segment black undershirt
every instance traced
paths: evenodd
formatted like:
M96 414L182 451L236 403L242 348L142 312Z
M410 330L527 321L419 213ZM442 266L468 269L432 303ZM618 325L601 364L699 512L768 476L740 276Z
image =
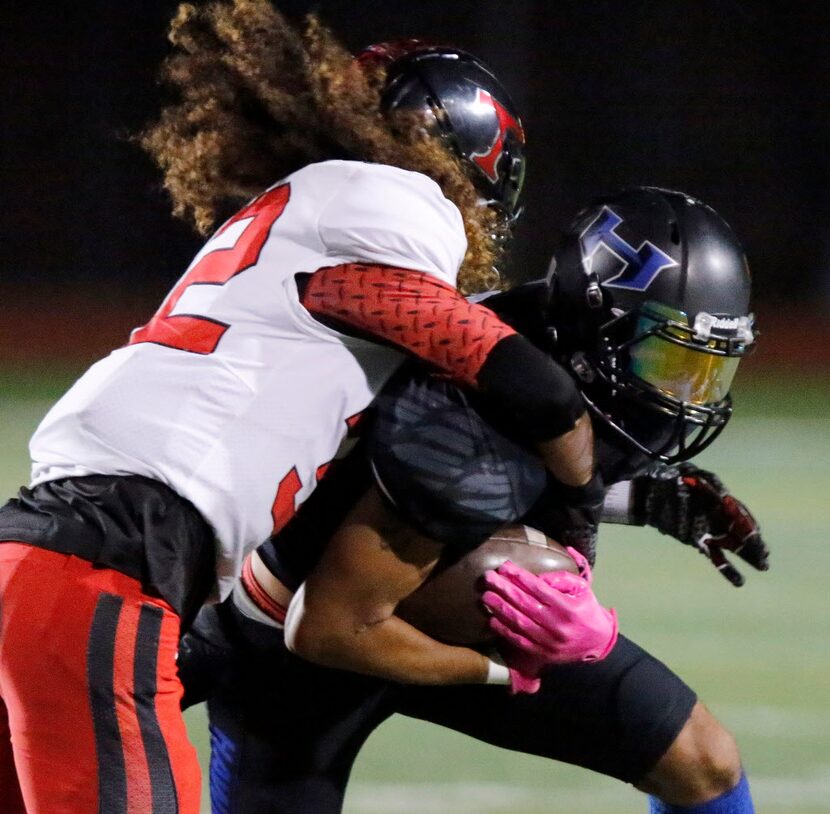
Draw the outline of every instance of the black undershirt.
M102 568L111 568L138 580L147 595L163 598L181 616L184 630L207 598L215 580L215 539L211 528L192 504L158 481L140 476L93 475L45 482L32 488L22 488L17 497L0 508L0 540L28 543L48 550L80 557Z

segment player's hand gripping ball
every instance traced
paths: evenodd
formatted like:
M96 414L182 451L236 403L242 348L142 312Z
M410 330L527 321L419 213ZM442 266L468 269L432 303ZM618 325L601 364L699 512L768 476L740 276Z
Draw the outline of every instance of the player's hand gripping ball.
M570 546L567 550L579 567L579 575L561 571L534 574L509 561L484 576L487 590L481 599L492 615L489 625L499 636L500 648L508 665L520 670L526 676L537 677L547 665L599 661L606 657L617 641L618 623L615 611L601 606L592 589L592 573L586 558ZM520 655L524 657L516 663L515 658Z
M484 572L498 568L508 560L534 574L561 571L578 574L578 565L563 547L537 530L521 525L512 525L501 529L479 546L459 558L440 561L423 585L398 605L396 612L398 616L432 637L449 644L475 646L484 646L496 643L496 636L489 626L489 617L481 601L484 588Z

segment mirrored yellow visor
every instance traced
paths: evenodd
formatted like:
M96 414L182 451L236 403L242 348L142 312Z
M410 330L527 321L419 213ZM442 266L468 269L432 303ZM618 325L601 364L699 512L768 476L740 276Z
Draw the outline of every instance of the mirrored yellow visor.
M713 404L721 401L729 391L741 357L717 355L672 342L658 335L650 335L630 346L630 371L642 380L678 400L698 405Z

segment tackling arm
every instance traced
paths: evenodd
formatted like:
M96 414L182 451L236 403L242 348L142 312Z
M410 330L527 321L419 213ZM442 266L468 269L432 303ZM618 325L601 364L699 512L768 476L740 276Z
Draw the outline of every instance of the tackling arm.
M563 483L572 486L585 486L594 474L593 435L590 421L575 383L564 369L485 306L469 302L454 289L428 273L377 265L346 264L303 276L299 281L302 305L317 319L342 332L388 343L415 356L449 375L456 382L476 389L490 405L522 427L526 436L536 443L538 453L551 473Z

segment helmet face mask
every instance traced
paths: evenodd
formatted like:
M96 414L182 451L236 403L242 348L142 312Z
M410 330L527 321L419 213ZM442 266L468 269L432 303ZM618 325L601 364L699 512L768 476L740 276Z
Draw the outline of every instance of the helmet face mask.
M460 158L470 178L482 196L482 204L491 206L502 214L506 225L511 225L520 212L518 205L525 174L524 131L518 113L505 89L488 68L470 54L452 47L430 46L415 39L396 43L385 43L371 46L358 56L358 61L386 67L386 80L381 95L381 106L388 115L400 111L423 112L427 128L441 136L451 151Z
M598 401L612 403L616 400L625 399L657 414L653 419L655 424L670 424L674 429L655 446L644 450L640 441L626 429L625 421L604 410L602 417L639 449L660 460L669 461L685 460L699 453L715 439L731 417L732 403L729 393L740 359L747 353L755 338L751 315L728 321L731 327L718 333L700 329L701 325L725 321L703 314L698 314L697 327L690 326L686 315L658 302L646 301L639 307L614 318L599 329L597 349L593 355L595 374L605 392L605 398L600 394Z
M550 279L554 325L565 325L559 351L565 363L570 364L591 413L624 443L655 460L674 462L689 459L707 447L723 429L733 413L729 390L741 357L752 350L756 336L752 315L748 313L749 276L742 250L724 222L709 208L683 194L648 188L630 190L586 210L571 229L555 259Z

